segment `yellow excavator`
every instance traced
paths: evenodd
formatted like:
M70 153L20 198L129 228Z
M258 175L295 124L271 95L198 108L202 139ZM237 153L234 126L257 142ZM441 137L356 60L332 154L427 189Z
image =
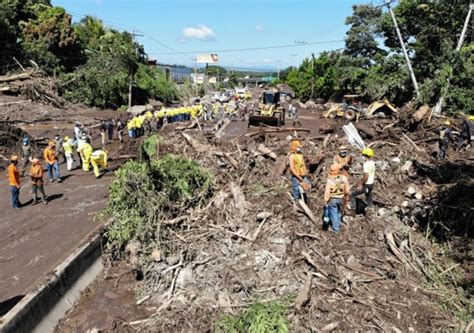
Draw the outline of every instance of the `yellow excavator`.
M279 127L283 125L285 121L285 109L281 106L280 101L280 92L276 91L265 91L261 96L258 109L251 110L249 118L248 126L258 126L262 124Z
M330 118L333 119L337 117L343 117L348 120L353 121L351 120L357 119L357 120L361 117L369 118L380 117L389 117L394 115L399 111L396 107L386 99L376 101L369 105L367 109L363 109L357 101L361 95L344 95L344 100L342 104L335 104L327 111L322 115L326 118Z
M359 116L362 111L362 109L356 100L361 96L353 94L351 95L344 95L344 100L342 104L334 104L328 111L323 114L323 117L333 119L337 117L343 117L348 120L353 120L359 117Z

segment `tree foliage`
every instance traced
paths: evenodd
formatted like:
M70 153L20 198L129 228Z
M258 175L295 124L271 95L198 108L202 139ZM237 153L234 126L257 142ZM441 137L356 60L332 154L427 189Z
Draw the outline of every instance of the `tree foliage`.
M49 0L1 0L0 11L0 49L0 74L17 67L13 57L25 64L32 60L46 73L58 75L62 80L61 90L65 98L72 101L100 107L119 107L127 102L130 79L133 75L133 88L143 93L145 98L153 98L165 101L170 101L177 98L178 94L172 83L166 81L163 74L157 70L150 70L145 66L146 55L142 46L135 42L133 36L129 33L106 28L101 21L88 15L79 22L72 25L71 17L63 8L52 6Z
M305 59L299 67L290 71L286 80L301 99L338 97L346 93L364 93L367 101L383 98L388 98L399 106L416 97L414 90L393 24L392 18L387 11L383 12L382 8L369 5L355 5L351 16L346 19L346 23L349 27L343 52L324 52L313 60ZM421 89L422 95L419 102L434 105L439 97L447 91L445 110L449 112L463 111L470 112L474 107L472 95L473 73L473 45L466 42L460 52L454 52L469 6L469 0L401 0L393 9L403 37L405 40L414 71ZM472 35L472 24L467 30L467 36ZM448 79L451 83L446 91Z

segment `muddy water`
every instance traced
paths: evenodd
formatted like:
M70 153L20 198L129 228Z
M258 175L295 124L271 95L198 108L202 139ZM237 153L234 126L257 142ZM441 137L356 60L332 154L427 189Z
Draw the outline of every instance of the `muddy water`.
M128 323L131 321L138 320L149 317L156 309L145 302L140 305L136 305L136 299L134 289L138 284L134 276L124 262L120 262L103 273L101 278L95 282L90 286L74 309L58 325L55 331L56 333L63 332L85 332L95 329L100 332L136 332Z

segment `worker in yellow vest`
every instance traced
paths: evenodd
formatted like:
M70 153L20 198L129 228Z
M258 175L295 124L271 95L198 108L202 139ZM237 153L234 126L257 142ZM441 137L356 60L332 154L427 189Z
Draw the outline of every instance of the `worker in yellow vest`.
M302 150L301 143L297 140L293 140L290 144L290 151L289 162L291 174L292 195L294 200L296 201L303 197L305 200L305 192L309 190L311 186L309 181L307 177L307 169L304 160L304 156ZM300 187L302 188L303 192L301 192Z
M94 173L97 179L98 178L100 177L100 172L99 168L102 168L106 173L107 169L107 163L108 155L106 151L102 150L97 150L92 153L91 158L91 163L93 167Z

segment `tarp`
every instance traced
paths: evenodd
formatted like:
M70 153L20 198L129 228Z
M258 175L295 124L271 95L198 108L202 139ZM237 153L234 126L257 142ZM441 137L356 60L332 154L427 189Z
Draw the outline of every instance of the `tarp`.
M354 146L361 150L365 149L365 144L363 140L360 136L357 129L356 128L352 122L351 122L347 125L343 125L343 130L347 137L349 143Z

